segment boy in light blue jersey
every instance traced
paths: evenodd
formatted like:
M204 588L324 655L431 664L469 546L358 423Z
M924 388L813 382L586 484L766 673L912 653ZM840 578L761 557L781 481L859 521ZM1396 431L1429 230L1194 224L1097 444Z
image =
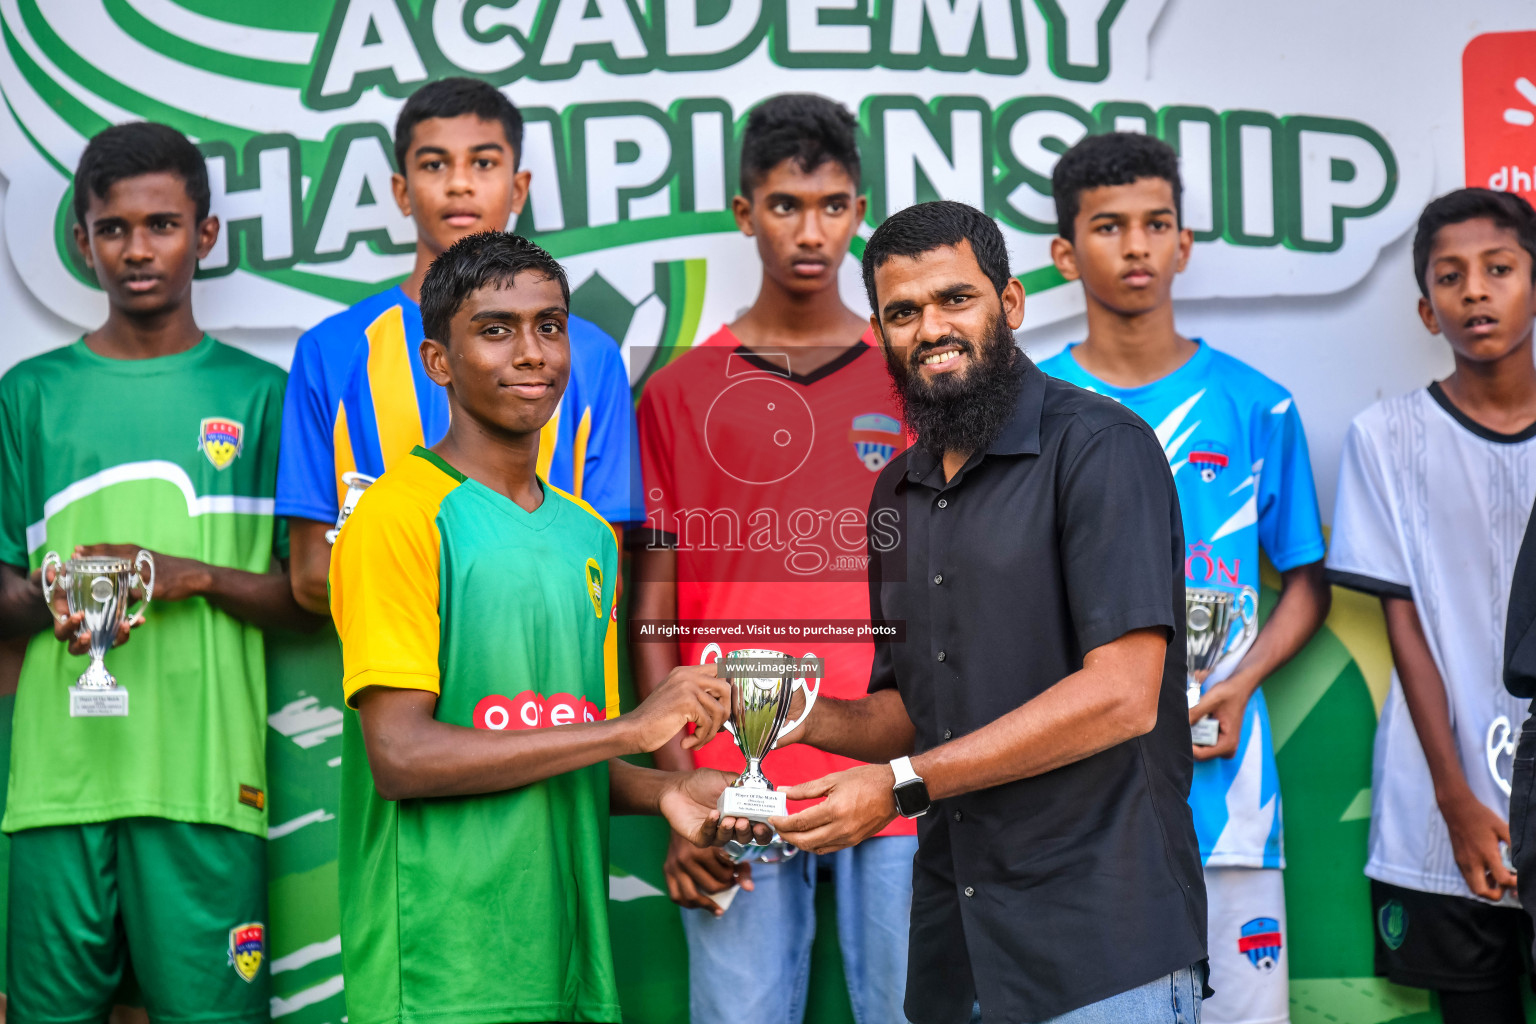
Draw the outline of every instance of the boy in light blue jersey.
M1280 795L1267 709L1259 684L1300 650L1325 619L1331 598L1323 574L1324 545L1304 430L1290 393L1253 368L1175 330L1170 288L1189 257L1192 234L1179 226L1180 183L1176 155L1165 143L1143 136L1118 133L1088 137L1061 158L1052 178L1061 235L1053 243L1053 259L1066 279L1082 281L1087 302L1088 337L1039 365L1049 374L1126 403L1153 427L1169 459L1180 498L1186 542L1186 593L1212 589L1230 594L1240 609L1256 616L1260 548L1283 577L1280 600L1256 635L1232 626L1231 652L1212 669L1190 714L1192 726L1207 718L1217 727L1215 742L1192 747L1197 762L1190 799L1206 871L1211 997L1202 1004L1202 1018L1216 1024L1273 1024L1289 1020Z
M521 113L501 92L485 82L453 77L424 85L405 102L396 124L394 194L401 211L415 220L418 238L415 268L406 280L327 319L300 337L286 393L276 512L290 520L294 596L310 611L326 612L330 545L325 536L335 525L348 488L342 477L353 472L376 478L419 446L432 446L446 434L449 416L445 392L427 377L418 352L424 337L418 295L432 259L460 238L489 229L502 230L523 209L531 172L518 169L523 138ZM643 519L633 409L627 374L616 343L595 325L572 315L569 319L570 380L557 410L541 431L537 473L550 484L583 499L614 526Z

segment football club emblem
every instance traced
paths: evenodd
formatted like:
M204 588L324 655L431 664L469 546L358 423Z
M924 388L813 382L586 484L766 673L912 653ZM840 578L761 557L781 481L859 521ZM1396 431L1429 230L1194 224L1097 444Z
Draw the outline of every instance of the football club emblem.
M1241 926L1237 949L1248 958L1254 968L1265 974L1271 973L1276 969L1283 941L1278 920L1273 918L1259 917L1251 920Z
M249 922L230 929L229 936L229 962L239 976L248 983L253 981L264 959L265 943L265 930L262 922Z
M592 558L587 558L585 568L585 577L587 593L597 618L602 619L602 592L603 588L602 571L597 561Z
M233 420L220 417L209 417L201 420L198 435L198 446L216 470L224 470L238 457L242 449L244 432L243 424Z
M1382 905L1377 911L1377 927L1383 941L1390 950L1398 950L1405 940L1408 926L1408 916L1405 908L1400 901L1393 899Z
M863 414L853 418L848 438L854 445L857 457L871 472L877 472L885 466L902 442L901 426L897 419L883 414Z
M1228 465L1229 459L1224 447L1212 441L1201 441L1196 443L1188 456L1188 462L1199 474L1201 480L1206 483L1212 483Z

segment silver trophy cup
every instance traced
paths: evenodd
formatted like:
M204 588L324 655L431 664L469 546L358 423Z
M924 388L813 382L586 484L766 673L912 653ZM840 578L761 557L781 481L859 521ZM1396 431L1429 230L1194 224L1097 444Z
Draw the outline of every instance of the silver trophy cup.
M722 816L743 818L763 822L786 813L787 800L762 773L761 761L775 747L779 738L797 728L809 714L819 693L820 679L813 688L805 678L793 678L787 670L783 675L731 679L731 709L725 727L733 736L746 761L746 770L721 793L717 806ZM746 649L730 652L723 660L790 662L794 659L779 651ZM798 718L787 721L793 691L798 688L805 692L806 704ZM705 649L701 663L708 664L713 656L721 659L721 648L712 642Z
M1189 707L1194 707L1201 698L1201 685L1226 656L1246 648L1257 632L1258 593L1246 584L1236 591L1217 588L1186 588L1186 626L1188 686L1187 696ZM1210 746L1218 742L1219 722L1206 715L1192 726L1192 740L1195 745Z
M63 590L70 614L83 613L82 628L90 632L90 665L70 690L70 717L126 716L128 712L128 692L117 683L104 664L104 655L113 645L121 623L142 616L150 603L154 585L154 559L148 551L140 550L132 563L122 558L97 556L62 560L56 552L47 552L42 563L43 596L53 614L62 622L68 616L60 615L54 603L55 591ZM137 608L129 609L132 587L138 584L144 593Z

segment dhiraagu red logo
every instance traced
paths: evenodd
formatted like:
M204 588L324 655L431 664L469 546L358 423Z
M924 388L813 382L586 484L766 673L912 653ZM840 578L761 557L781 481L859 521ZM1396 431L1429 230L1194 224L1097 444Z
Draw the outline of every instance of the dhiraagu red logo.
M1463 51L1465 185L1515 193L1536 202L1536 31L1488 33L1475 37Z
M562 693L545 697L529 689L511 698L498 694L487 695L478 702L472 713L472 723L475 728L499 731L510 729L531 729L599 721L605 717L604 709L584 698Z

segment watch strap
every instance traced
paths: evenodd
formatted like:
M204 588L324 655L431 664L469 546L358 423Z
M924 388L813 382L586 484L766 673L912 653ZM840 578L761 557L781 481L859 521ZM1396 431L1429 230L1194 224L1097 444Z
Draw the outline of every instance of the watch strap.
M895 777L895 786L899 786L912 781L922 781L920 777L912 767L910 757L903 756L890 761Z

